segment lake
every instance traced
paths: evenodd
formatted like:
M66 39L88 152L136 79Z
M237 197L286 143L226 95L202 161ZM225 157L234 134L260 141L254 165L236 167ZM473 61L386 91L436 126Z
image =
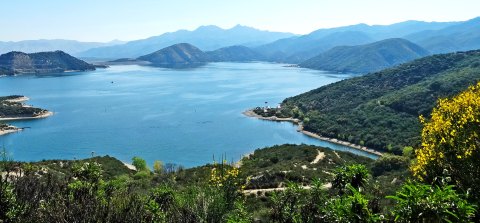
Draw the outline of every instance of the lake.
M285 67L281 64L259 63L212 63L195 69L175 70L132 65L117 66L90 72L49 75L28 75L0 78L0 95L24 95L30 98L27 104L53 111L56 114L45 119L8 122L19 127L30 127L23 132L0 136L0 142L15 160L34 161L45 159L62 159L85 158L91 156L92 151L97 155L109 155L130 163L132 156L139 156L146 159L150 166L154 160L160 160L166 163L174 163L189 167L205 164L224 154L228 157L228 161L236 161L243 155L263 147L286 143L297 144L312 144L374 157L366 153L335 144L314 139L297 132L295 127L292 123L264 121L244 116L242 112L249 108L263 106L267 101L270 106L275 106L285 98L334 82L350 77L345 74L336 74L299 68Z

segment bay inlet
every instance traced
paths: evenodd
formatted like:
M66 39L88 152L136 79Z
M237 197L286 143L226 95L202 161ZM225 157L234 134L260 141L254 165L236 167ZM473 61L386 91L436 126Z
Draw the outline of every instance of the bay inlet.
M266 102L273 107L286 98L350 77L348 74L337 74L293 67L286 67L282 64L258 63L212 63L199 68L179 70L157 68L133 65L115 66L90 72L44 75L29 75L0 78L0 95L24 95L30 98L29 103L56 113L45 119L8 121L8 123L22 128L29 127L21 132L0 136L0 142L16 160L33 161L44 159L68 159L89 157L93 151L97 155L110 155L128 163L134 155L145 158L150 165L156 160L161 160L165 163L175 163L189 167L212 162L212 157L224 154L230 159L234 161L258 148L280 144L311 144L354 153L374 158L374 155L344 146L315 139L298 132L296 126L287 122L268 122L246 117L241 113L250 107L263 106Z

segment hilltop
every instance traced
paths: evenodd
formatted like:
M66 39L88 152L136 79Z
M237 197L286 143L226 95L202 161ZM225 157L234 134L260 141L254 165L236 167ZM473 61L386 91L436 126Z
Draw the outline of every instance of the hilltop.
M62 51L30 53L30 54L15 51L0 55L0 75L9 75L25 73L56 73L70 71L82 71L95 70L95 66L72 56Z
M367 73L384 69L425 56L429 55L429 52L421 47L409 41L402 39L396 38L394 39L388 39L364 45L354 46L346 46L336 47L329 50L300 64L301 67L331 71L353 73Z
M162 49L150 54L142 56L137 58L137 60L150 62L152 66L166 67L189 66L197 66L206 63L208 59L206 54L202 51L196 47L190 44L186 43L180 43Z

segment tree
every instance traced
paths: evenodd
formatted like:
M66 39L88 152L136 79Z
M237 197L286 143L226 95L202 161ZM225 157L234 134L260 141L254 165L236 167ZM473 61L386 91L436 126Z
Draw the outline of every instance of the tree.
M348 186L349 185L358 190L364 186L369 176L369 172L367 168L363 165L357 164L346 166L339 168L335 171L335 177L332 183L332 188L339 190L339 195L349 191Z
M440 179L450 177L452 183L465 192L472 191L472 199L479 200L480 194L480 150L480 81L476 86L472 86L451 99L440 99L437 106L433 110L429 122L421 116L420 118L421 122L424 126L422 132L422 146L416 152L416 162L412 165L411 169L414 175L425 182L434 183Z
M137 170L138 171L143 171L148 170L148 168L145 160L139 157L136 157L136 156L132 158L132 164Z
M155 160L153 165L153 169L154 173L159 174L163 173L164 169L164 166L162 162L158 160Z

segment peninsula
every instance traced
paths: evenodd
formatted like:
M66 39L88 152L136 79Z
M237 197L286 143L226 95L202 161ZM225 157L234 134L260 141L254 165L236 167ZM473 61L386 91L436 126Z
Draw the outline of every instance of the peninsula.
M54 113L44 109L34 107L24 104L24 102L29 100L29 98L24 96L18 95L13 95L9 96L0 97L0 135L11 133L23 130L23 129L4 123L4 121L19 120L34 119L45 118L52 115Z

